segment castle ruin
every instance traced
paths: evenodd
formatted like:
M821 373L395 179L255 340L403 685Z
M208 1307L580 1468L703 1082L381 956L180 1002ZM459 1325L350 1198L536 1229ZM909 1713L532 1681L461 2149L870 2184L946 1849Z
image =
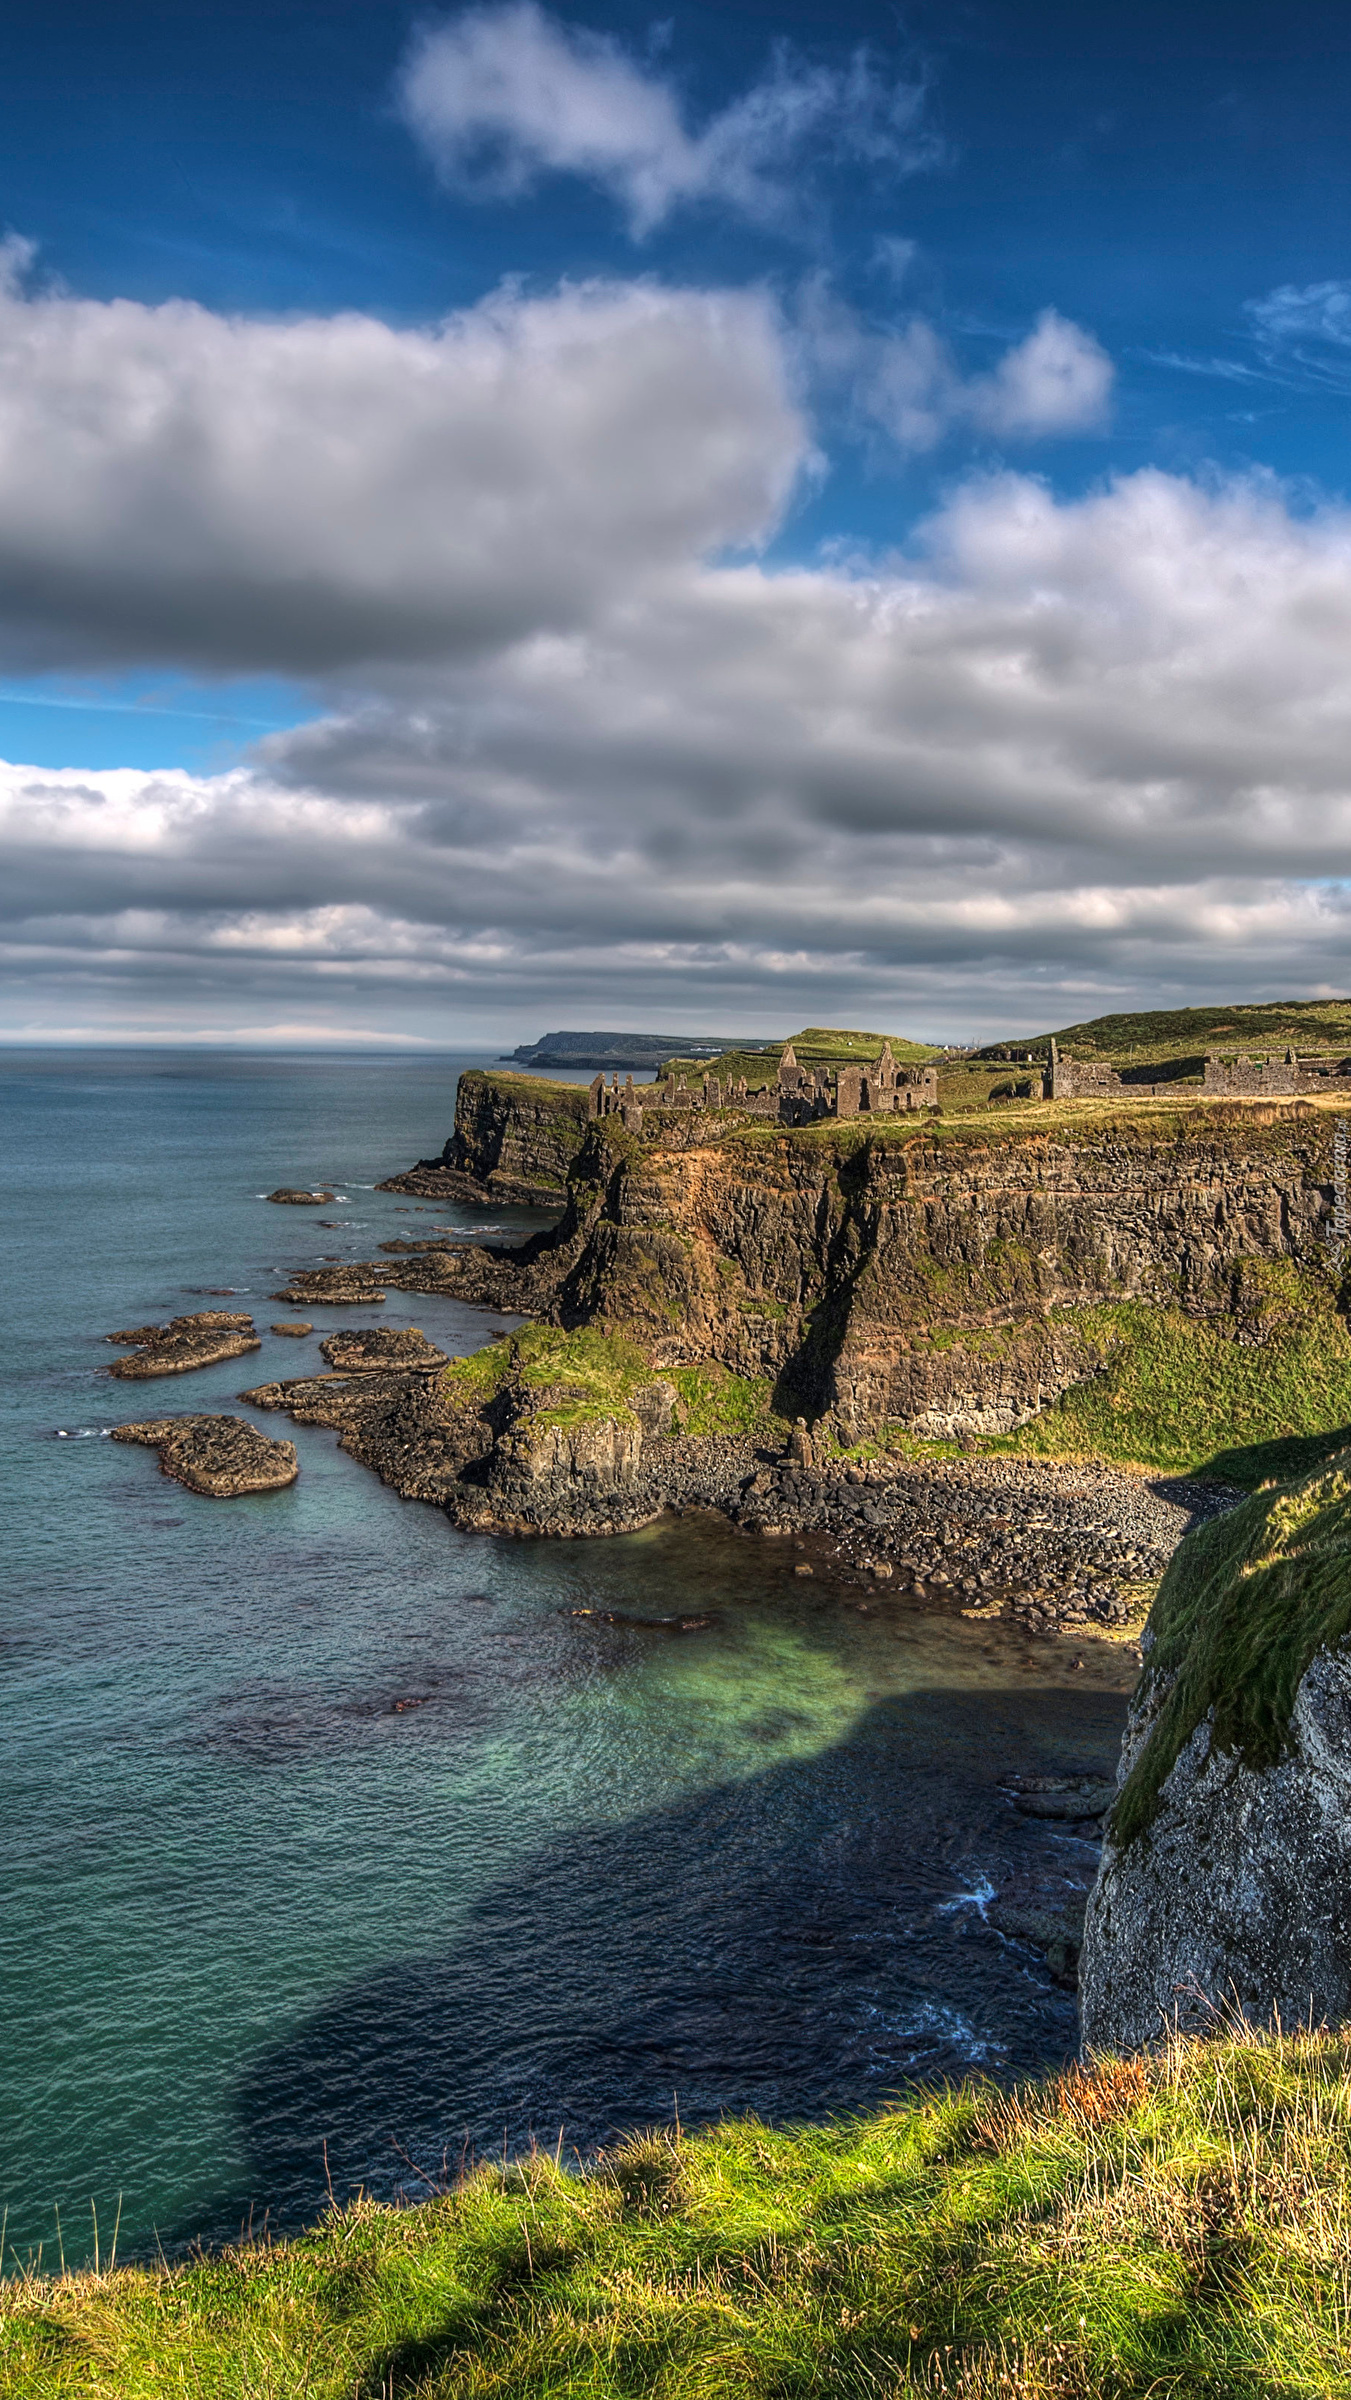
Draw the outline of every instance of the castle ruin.
M641 1133L645 1115L727 1109L773 1120L787 1126L802 1126L825 1119L851 1119L863 1115L903 1113L939 1105L937 1065L908 1068L897 1065L885 1041L878 1060L833 1070L800 1066L791 1043L785 1045L773 1083L751 1090L744 1076L726 1081L707 1071L693 1090L674 1070L654 1086L636 1087L630 1074L621 1088L616 1073L607 1087L603 1073L598 1073L589 1088L588 1115L594 1119L619 1115L628 1131Z
M1250 1098L1285 1097L1324 1090L1330 1078L1351 1073L1351 1062L1320 1058L1301 1062L1294 1048L1288 1048L1283 1059L1239 1056L1231 1062L1211 1053L1204 1060L1202 1089L1205 1096ZM1128 1081L1116 1070L1097 1062L1078 1062L1061 1053L1053 1038L1049 1045L1049 1096L1053 1099L1119 1096L1128 1098L1180 1096L1177 1080L1158 1082Z

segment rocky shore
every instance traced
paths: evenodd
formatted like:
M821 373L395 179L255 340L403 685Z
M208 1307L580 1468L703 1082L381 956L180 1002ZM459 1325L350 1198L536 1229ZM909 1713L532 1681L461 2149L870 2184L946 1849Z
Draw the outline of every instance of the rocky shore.
M680 1431L674 1385L658 1375L638 1384L615 1410L579 1406L556 1388L531 1388L505 1342L484 1353L481 1379L443 1374L441 1357L418 1331L376 1330L331 1335L322 1346L334 1373L265 1384L242 1395L248 1404L335 1429L344 1449L404 1496L433 1502L466 1530L562 1537L633 1531L673 1507L718 1509L751 1536L798 1539L804 1566L958 1607L973 1618L1005 1618L1027 1631L1120 1634L1137 1622L1183 1533L1240 1498L1220 1489L1102 1467L1011 1459L814 1461L801 1428L786 1455L751 1434L696 1435Z

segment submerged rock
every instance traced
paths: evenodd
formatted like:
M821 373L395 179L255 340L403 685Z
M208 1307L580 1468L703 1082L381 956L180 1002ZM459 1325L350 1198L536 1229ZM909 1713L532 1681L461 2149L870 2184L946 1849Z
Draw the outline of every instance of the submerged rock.
M1147 1665L1133 1702L1107 1841L1087 1920L1082 1993L1084 2037L1093 2047L1137 2049L1159 2038L1166 2025L1204 2031L1227 2009L1259 2022L1343 2022L1351 2017L1351 1555L1351 1455L1350 1450L1308 1476L1253 1497L1227 1517L1188 1536L1163 1581L1147 1631Z
M143 1379L185 1372L238 1356L262 1347L250 1315L215 1311L173 1318L166 1326L149 1325L117 1331L104 1337L109 1343L135 1345L132 1355L113 1364L107 1371L118 1379Z
M119 1426L112 1431L114 1441L143 1444L158 1450L161 1471L194 1492L213 1497L231 1497L288 1486L297 1478L298 1462L294 1444L266 1437L244 1419L234 1416L201 1415L153 1420Z

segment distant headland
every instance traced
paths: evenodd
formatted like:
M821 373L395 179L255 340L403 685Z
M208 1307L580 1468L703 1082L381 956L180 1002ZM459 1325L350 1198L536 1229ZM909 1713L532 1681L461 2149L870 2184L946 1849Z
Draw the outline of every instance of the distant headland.
M731 1038L566 1030L546 1034L535 1043L522 1045L504 1057L504 1062L536 1067L618 1068L630 1071L659 1068L672 1058L701 1059L717 1056L729 1050L766 1047Z

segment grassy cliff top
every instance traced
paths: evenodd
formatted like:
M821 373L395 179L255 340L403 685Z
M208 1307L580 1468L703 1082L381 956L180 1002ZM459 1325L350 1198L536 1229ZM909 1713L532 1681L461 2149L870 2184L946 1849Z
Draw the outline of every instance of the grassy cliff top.
M1130 2061L1103 2060L1011 2094L971 2083L854 2120L780 2130L752 2120L638 2135L573 2173L548 2151L475 2169L446 2194L400 2210L357 2199L294 2241L263 2240L182 2263L9 2281L0 2318L0 2392L34 2400L372 2400L390 2393L440 2400L898 2400L907 2393L961 2400L1140 2400L1167 2393L1175 2400L1319 2400L1346 2393L1348 2282L1344 2229L1351 2212L1351 2031L1266 2038L1245 2031Z
M1199 1065L1207 1051L1222 1052L1293 1046L1300 1050L1351 1048L1351 999L1322 999L1113 1014L1032 1036L989 1045L976 1055L982 1060L1023 1059L1029 1050L1044 1058L1051 1037L1075 1058L1129 1065L1194 1057Z
M1165 1693L1154 1726L1113 1811L1113 1833L1124 1843L1146 1830L1157 1811L1163 1782L1198 1726L1211 1716L1210 1745L1261 1770L1276 1763L1285 1745L1298 1687L1317 1650L1343 1644L1351 1630L1351 1452L1344 1450L1311 1473L1253 1496L1230 1514L1199 1527L1180 1544L1159 1588L1149 1622L1155 1638L1142 1688Z
M502 1089L505 1096L530 1103L535 1108L551 1108L561 1115L583 1115L587 1085L531 1075L526 1071L505 1067L463 1069L459 1079L461 1088L484 1085Z
M701 1082L704 1071L732 1080L744 1075L751 1088L773 1081L789 1039L801 1066L824 1067L869 1063L879 1057L885 1041L890 1040L892 1053L898 1064L911 1065L933 1059L935 1046L919 1044L902 1037L856 1030L813 1027L780 1041L776 1040L757 1050L731 1050L714 1059L696 1064L677 1058L667 1061L661 1071L687 1075Z

